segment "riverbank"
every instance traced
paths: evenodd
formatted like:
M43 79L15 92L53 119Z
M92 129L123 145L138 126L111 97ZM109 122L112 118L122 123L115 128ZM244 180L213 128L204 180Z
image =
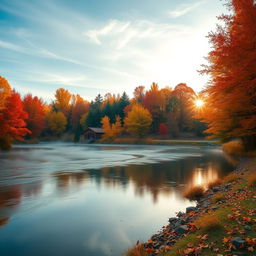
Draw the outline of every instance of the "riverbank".
M220 184L212 185L198 201L196 207L188 207L185 213L179 212L176 217L169 219L169 224L165 226L159 233L152 236L146 243L142 244L138 243L138 245L127 253L128 256L153 256L157 255L166 256L189 255L191 256L198 255L206 256L243 255L255 255L256 247L256 158L251 158L243 161L236 170L226 177Z
M118 138L112 141L100 140L99 143L104 144L104 143L109 144L123 144L142 145L171 145L169 146L178 145L182 145L201 146L206 146L204 145L210 146L221 145L217 140L189 139L155 139L147 138L143 139L131 138Z

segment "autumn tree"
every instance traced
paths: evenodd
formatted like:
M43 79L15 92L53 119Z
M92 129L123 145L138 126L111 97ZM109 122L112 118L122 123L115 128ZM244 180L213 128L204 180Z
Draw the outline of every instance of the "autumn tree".
M159 89L158 84L154 83L152 83L150 90L146 91L146 92L143 98L142 103L143 106L148 109L152 116L153 120L153 125L152 123L153 128L153 132L157 132L158 126L159 128L159 123L163 121L164 117L165 108L165 104L164 97L162 93Z
M131 110L128 114L124 121L125 127L126 127L128 132L134 136L138 137L142 137L146 135L148 132L150 128L152 122L152 118L150 112L142 106L140 105L134 105Z
M60 88L56 90L55 94L55 98L54 105L55 111L60 111L68 118L70 111L72 95L69 91L63 88Z
M101 121L102 125L102 127L104 130L105 134L103 135L103 139L112 140L119 136L120 136L121 132L122 132L121 119L119 116L116 116L116 120L115 123L111 124L108 116L104 116Z
M5 104L6 98L10 96L11 92L11 88L8 82L4 77L0 76L0 110L4 108Z
M252 149L256 147L256 24L256 8L255 1L251 0L228 0L228 6L231 11L231 15L223 15L218 18L225 24L217 26L217 31L209 33L209 39L213 49L208 56L208 60L209 64L205 66L202 72L210 75L210 79L204 93L207 98L207 102L204 113L202 116L209 126L207 132L211 133L225 141L234 138L241 138L247 150Z
M134 99L135 99L137 103L141 104L143 100L145 93L145 86L138 86L134 89L133 96L134 94Z
M75 142L79 141L83 128L80 122L81 119L84 114L88 113L89 109L89 102L85 101L83 98L78 95L77 96L75 103L75 104L72 109L71 119L70 120L71 124L71 128L74 133L75 133L74 140Z
M61 112L53 112L49 114L48 119L48 126L53 133L59 136L65 131L67 123L67 119L63 113Z
M26 128L26 124L25 120L26 120L28 116L26 112L24 111L22 102L18 93L14 91L13 90L9 96L5 98L5 103L4 107L0 110L0 148L5 149L9 149L11 146L12 142L14 139L19 140L23 140L24 136L31 132Z
M27 125L27 127L31 132L30 136L34 138L39 136L45 127L46 126L45 121L45 116L46 112L45 105L42 99L41 99L36 96L34 98L31 94L27 94L23 99L23 103L24 109L27 113L28 117L26 121Z

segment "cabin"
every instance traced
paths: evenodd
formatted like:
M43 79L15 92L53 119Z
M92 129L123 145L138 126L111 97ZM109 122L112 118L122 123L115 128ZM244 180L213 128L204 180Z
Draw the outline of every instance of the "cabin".
M105 133L103 129L102 128L88 127L85 131L84 133L84 137L85 141L93 142L99 139L101 139L102 135Z

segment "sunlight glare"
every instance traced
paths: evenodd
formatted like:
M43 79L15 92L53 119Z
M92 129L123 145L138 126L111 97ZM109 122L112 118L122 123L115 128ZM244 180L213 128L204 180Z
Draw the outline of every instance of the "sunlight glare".
M195 101L195 105L198 109L199 108L203 107L204 103L204 101L200 99L198 99Z

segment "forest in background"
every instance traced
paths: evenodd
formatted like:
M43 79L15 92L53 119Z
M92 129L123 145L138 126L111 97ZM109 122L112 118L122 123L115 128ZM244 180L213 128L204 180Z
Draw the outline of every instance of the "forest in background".
M174 89L167 87L160 89L156 83L152 83L150 89L146 90L144 86L139 86L135 88L132 99L124 92L121 96L109 93L102 97L99 93L91 103L78 95L71 94L68 90L61 88L56 90L54 100L48 105L42 98L28 94L23 97L13 89L5 78L0 77L0 95L1 99L0 114L1 121L0 128L1 133L0 140L3 148L9 148L13 140L27 140L31 141L60 139L64 135L68 135L74 142L78 142L81 136L88 127L102 127L105 132L103 139L106 141L110 141L124 134L129 134L134 137L144 137L148 135L160 135L165 138L176 138L185 133L193 134L196 136L203 136L203 132L207 126L193 117L195 113L194 103L197 98L196 93L184 83L178 84Z

